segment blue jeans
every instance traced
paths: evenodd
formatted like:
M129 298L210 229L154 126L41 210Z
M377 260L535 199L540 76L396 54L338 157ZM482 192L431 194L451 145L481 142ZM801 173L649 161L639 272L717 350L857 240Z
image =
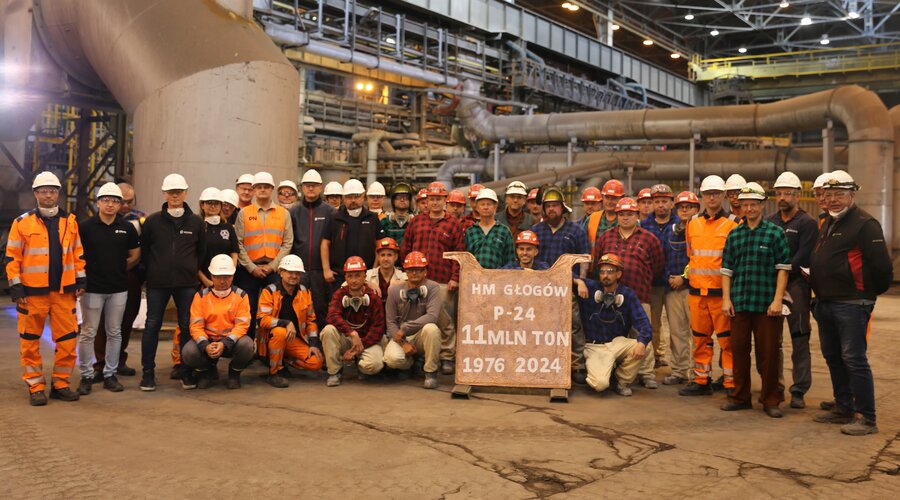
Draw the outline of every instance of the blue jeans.
M159 336L165 310L170 298L174 299L177 312L177 319L180 332L179 344L182 349L186 342L191 339L189 327L190 323L190 307L196 291L195 287L179 287L175 288L147 288L147 315L145 327L142 337L142 366L145 371L155 369L156 365L155 359L157 351Z
M876 422L873 377L866 353L867 345L866 335L867 327L874 306L818 301L815 307L815 317L818 323L821 349L829 369L836 405L842 409L861 413L868 421Z

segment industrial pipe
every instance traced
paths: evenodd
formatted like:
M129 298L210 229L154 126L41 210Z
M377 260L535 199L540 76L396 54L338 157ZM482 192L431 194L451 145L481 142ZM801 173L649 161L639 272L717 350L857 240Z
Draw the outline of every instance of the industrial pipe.
M445 185L447 189L452 189L453 185L452 179L457 174L467 173L474 174L482 174L486 168L486 164L484 159L476 158L451 158L442 165L438 170L436 176L436 181L441 182Z
M548 169L538 172L517 177L507 178L502 180L483 183L484 187L495 189L499 192L507 187L510 182L517 181L522 182L529 186L533 186L548 183L554 184L563 179L569 177L576 177L599 172L610 171L625 166L621 160L614 158L606 158L591 163L587 163L570 167ZM648 169L651 165L645 164L638 165L629 163L628 166L634 166L640 169Z
M891 248L894 261L894 269L895 277L900 276L900 105L892 107L889 113L895 137L893 156L893 198L894 202L893 207L893 236Z

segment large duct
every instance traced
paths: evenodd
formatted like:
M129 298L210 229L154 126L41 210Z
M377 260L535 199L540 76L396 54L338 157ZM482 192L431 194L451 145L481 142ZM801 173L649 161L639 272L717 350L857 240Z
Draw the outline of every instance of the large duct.
M33 0L34 24L49 55L71 78L91 88L108 88L127 112L133 116L134 136L135 185L141 207L153 211L162 203L161 181L169 172L183 173L195 195L206 186L228 187L240 173L267 170L277 178L295 179L298 129L297 110L299 83L297 72L270 39L246 14L252 11L248 0L220 0L241 12L235 13L213 0L115 0L93 1L69 0Z
M515 142L565 143L574 138L584 141L596 140L661 139L691 139L697 134L703 137L754 136L781 134L824 128L829 120L841 123L847 128L849 143L849 171L861 186L856 203L882 221L887 238L891 239L894 231L892 207L894 134L887 109L876 94L857 86L846 86L772 103L694 108L569 113L522 116L493 116L476 100L465 96L480 91L478 82L466 81L457 113L463 124L482 138L492 141L505 140ZM747 173L742 167L732 172Z
M900 105L892 107L889 113L895 137L893 156L893 219L895 225L900 225ZM900 227L895 227L892 240L892 253L894 260L894 264L895 276L900 274Z

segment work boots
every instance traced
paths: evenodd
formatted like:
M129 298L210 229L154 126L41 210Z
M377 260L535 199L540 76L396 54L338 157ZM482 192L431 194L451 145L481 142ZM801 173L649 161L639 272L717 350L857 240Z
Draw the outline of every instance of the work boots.
M228 374L227 388L231 390L241 389L240 372L230 368L229 367Z
M69 402L78 401L80 397L77 393L72 391L69 387L66 387L58 389L52 387L50 393L50 398Z
M283 377L277 373L276 374L267 376L266 381L268 384L276 388L286 388L289 386L289 382Z
M92 384L95 378L91 377L82 377L77 391L79 395L89 395L92 390Z
M681 396L693 396L712 395L712 390L709 384L699 384L692 381L686 386L678 390L678 394Z
M423 387L426 389L436 389L439 385L437 378L437 373L425 373L425 378Z
M43 406L47 405L47 398L44 391L39 391L30 393L30 406Z

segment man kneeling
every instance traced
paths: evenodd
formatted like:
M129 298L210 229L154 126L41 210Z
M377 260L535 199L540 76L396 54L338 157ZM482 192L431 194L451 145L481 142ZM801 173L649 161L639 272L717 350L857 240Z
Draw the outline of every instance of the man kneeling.
M300 284L301 276L305 272L302 259L290 253L279 262L280 283L268 285L261 293L257 316L259 320L258 338L259 354L268 358L269 366L268 384L278 388L286 388L289 384L282 374L290 374L283 365L287 357L286 363L296 368L314 371L320 370L324 362L320 347L315 315L310 291Z
M446 328L450 324L450 319L441 301L440 287L436 282L426 279L428 261L422 252L410 252L405 258L403 266L407 275L407 282L394 284L389 288L386 305L386 336L390 339L385 348L384 361L390 368L409 371L416 355L424 356L425 389L433 389L439 387L436 373L439 367L441 344L441 327Z
M182 384L185 389L208 388L212 382L212 373L221 357L233 358L229 366L227 387L232 390L241 388L240 373L251 362L254 352L252 339L246 336L251 320L249 301L246 292L232 285L235 268L232 258L228 255L220 254L212 258L209 268L213 286L202 289L195 294L190 308L190 334L193 339L186 343L181 353L182 361L195 370L199 378L197 383Z
M605 254L599 260L599 283L589 279L584 280L588 288L588 298L579 298L581 315L586 337L585 355L587 372L587 384L599 392L609 388L611 375L614 368L617 380L616 392L623 396L632 396L632 391L629 386L637 376L642 360L646 354L646 347L652 339L652 330L647 316L634 292L626 286L618 283L622 274L623 264L620 258L613 254ZM639 332L637 340L627 337L633 328Z

